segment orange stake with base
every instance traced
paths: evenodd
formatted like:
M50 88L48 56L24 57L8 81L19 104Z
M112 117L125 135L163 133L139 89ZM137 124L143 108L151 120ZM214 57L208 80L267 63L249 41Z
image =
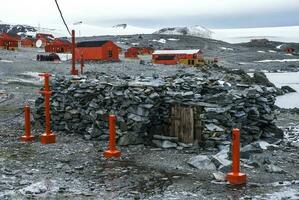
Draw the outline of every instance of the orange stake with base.
M240 133L239 129L235 128L234 128L232 132L232 172L227 173L226 178L227 181L231 184L236 185L245 184L246 182L247 177L245 173L240 173Z
M34 136L31 135L30 128L30 108L28 104L25 104L24 109L25 125L25 134L22 136L21 136L20 140L26 142L32 141L34 140Z
M48 73L40 74L41 77L42 75L45 79L44 86L44 90L39 92L42 93L44 95L45 103L45 133L40 136L40 140L42 144L48 144L55 143L56 141L56 136L51 132L50 123L50 99L51 93L49 83L49 77L52 76Z
M103 155L104 155L105 158L118 157L120 157L121 153L118 149L117 151L115 137L116 131L115 126L116 120L116 116L114 115L110 115L109 118L109 130L110 134L109 141L109 150L106 150Z

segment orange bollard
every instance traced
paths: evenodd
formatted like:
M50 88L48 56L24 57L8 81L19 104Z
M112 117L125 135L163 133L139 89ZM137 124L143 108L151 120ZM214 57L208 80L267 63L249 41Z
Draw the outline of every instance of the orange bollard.
M109 130L110 134L109 141L109 150L106 150L103 155L104 155L105 158L118 157L120 157L121 153L120 151L116 149L116 143L115 139L116 129L115 130L116 116L114 115L110 115L109 118Z
M39 92L42 93L45 97L45 133L40 136L40 140L42 144L48 144L55 143L56 141L56 136L51 132L50 123L50 99L51 93L49 83L49 77L52 76L49 73L39 74L45 78L44 86L44 90Z
M25 125L25 134L22 136L21 136L20 140L24 142L34 141L32 140L34 140L34 136L31 135L30 128L30 108L28 104L25 104L24 109Z
M80 59L81 63L80 61L81 65L81 75L85 74L84 73L84 58L82 54L81 55L81 61Z
M239 129L235 128L234 128L232 132L232 172L227 173L226 178L227 181L231 184L236 185L245 184L246 182L247 177L245 173L240 173L240 133Z

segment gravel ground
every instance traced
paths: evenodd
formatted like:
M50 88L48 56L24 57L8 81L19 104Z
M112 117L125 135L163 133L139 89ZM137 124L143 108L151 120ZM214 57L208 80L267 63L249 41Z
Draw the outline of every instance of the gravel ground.
M0 88L1 92L0 115L0 199L189 199L299 199L299 162L298 149L290 144L298 138L299 119L297 114L283 113L278 117L278 123L285 131L287 139L276 148L267 150L260 154L255 155L257 160L262 160L266 158L286 172L272 173L265 171L266 164L253 168L241 167L249 176L247 186L233 187L226 183L215 181L211 171L202 171L190 167L186 162L191 157L199 154L206 155L212 155L218 152L218 149L204 150L200 149L164 150L142 145L125 147L121 147L122 155L121 159L113 160L104 160L102 154L107 146L107 142L99 141L87 141L76 135L70 135L61 132L57 133L57 143L50 145L41 145L38 141L27 144L21 143L17 138L23 134L23 117L21 111L22 106L27 100L32 106L42 82L36 75L41 72L48 71L54 74L68 74L70 70L70 63L38 62L34 60L38 53L38 49L21 49L16 52L9 52L0 50ZM223 42L196 39L193 46L190 46L193 38L180 37L180 41L185 40L185 47L193 47L197 45L205 51L208 56L221 55L221 63L230 68L237 68L267 70L289 69L288 63L271 64L259 65L251 61L262 59L273 59L268 53L258 53L255 48L251 48L228 44ZM187 68L180 66L140 65L138 60L123 60L119 63L87 63L86 69L91 75L93 71L124 75L139 75L150 76L154 74L168 75L180 70L194 72L195 68ZM32 133L37 136L43 132L43 127L33 126ZM288 56L278 52L274 59L282 59ZM235 50L229 52L221 50L221 45ZM239 62L251 62L251 65L235 65ZM151 60L146 55L143 60Z

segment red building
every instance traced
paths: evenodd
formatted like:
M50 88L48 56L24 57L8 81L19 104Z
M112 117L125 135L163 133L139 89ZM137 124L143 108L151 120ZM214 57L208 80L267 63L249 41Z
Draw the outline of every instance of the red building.
M149 55L153 53L155 51L152 48L148 47L132 47L128 49L127 50L125 53L125 58L131 58L135 59L138 58L138 55Z
M202 53L200 49L196 49L192 50L157 50L153 52L152 56L152 60L154 64L162 64L173 65L177 64L183 59L197 59L202 58Z
M77 43L76 48L76 57L75 55L76 61L80 59L82 54L85 60L89 60L108 61L119 61L119 47L111 41L84 41L86 42L81 42Z
M139 52L137 51L139 51L137 47L132 47L128 49L127 50L125 53L125 58L136 59L138 59L138 56Z
M151 55L154 51L154 49L149 47L143 47L139 48L139 54L142 55Z
M65 39L61 39L57 38L55 40L45 46L45 52L58 53L62 53L71 52L72 45L71 42Z
M21 46L24 47L35 47L36 40L32 38L23 38L21 41Z
M287 53L294 53L295 51L295 49L290 47L286 48L283 50Z
M42 46L45 46L49 44L54 40L54 36L51 34L37 33L36 36L36 40L41 40L42 42Z
M6 33L0 33L0 48L6 49L9 50L16 50L18 47L18 39L17 39L14 37Z

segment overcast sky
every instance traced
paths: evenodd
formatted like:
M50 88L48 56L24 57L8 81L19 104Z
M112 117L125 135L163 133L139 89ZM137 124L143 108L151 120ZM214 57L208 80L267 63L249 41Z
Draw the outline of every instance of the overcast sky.
M125 23L135 26L157 28L164 27L194 25L201 25L212 28L258 27L299 25L299 0L149 0L58 0L66 20L69 24L80 21L87 24L103 26L112 26L116 24ZM5 2L5 10L3 6L0 13L0 20L11 23L18 24L27 24L35 26L39 24L43 27L52 24L60 24L62 23L58 12L54 0L9 0Z

